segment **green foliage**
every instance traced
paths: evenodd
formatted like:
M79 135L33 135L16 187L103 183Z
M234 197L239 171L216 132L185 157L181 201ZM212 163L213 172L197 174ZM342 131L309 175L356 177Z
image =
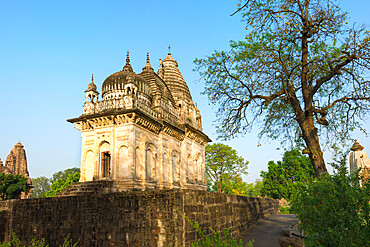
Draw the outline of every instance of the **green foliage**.
M305 185L298 188L291 202L292 208L300 220L300 226L304 231L305 235L309 236L306 246L370 246L370 184L364 187L359 187L359 174L349 175L345 163L346 157L341 162L333 165L336 170L333 175L326 174Z
M13 231L12 233L12 237L11 241L7 242L0 243L0 247L49 247L49 245L45 244L45 240L46 239L42 238L38 240L35 238L32 239L30 244L26 245L22 245L20 240ZM77 241L74 245L68 234L68 236L64 239L64 244L58 247L76 247L78 246L78 242Z
M33 188L32 193L32 197L34 198L38 198L47 197L48 192L50 196L55 196L56 193L55 190L59 191L58 187L64 187L69 175L81 172L79 168L73 167L75 168L70 168L65 170L59 171L53 174L51 178L47 178L43 176L37 178L33 178L32 181ZM53 188L54 188L52 192L49 192L50 188L51 190L51 185L53 184L56 183ZM60 181L58 183L58 180L62 180Z
M244 160L244 158L238 155L236 150L233 149L229 146L220 143L216 143L212 145L208 144L205 149L205 162L207 179L211 183L211 187L218 192L221 193L225 192L225 189L232 190L232 186L234 186L229 183L234 183L234 185L242 184L241 181L240 175L247 174L247 166L249 162Z
M27 195L31 188L29 183L27 182L27 178L19 174L14 175L10 174L0 173L0 198L3 200L11 199L15 199L19 198L22 192L23 192Z
M280 206L280 214L284 215L285 214L292 214L292 211L290 206Z
M244 196L246 195L246 191L248 187L248 184L242 180L242 179L238 174L234 179L230 179L226 184L224 179L222 182L223 193ZM217 191L217 188L215 184L211 187L213 191ZM228 175L225 175L223 179L228 178Z
M33 187L32 192L32 197L35 198L41 198L46 197L46 194L47 192L50 188L51 182L50 184L50 179L47 178L43 176L40 177L32 179L32 183Z
M261 189L262 191L263 181L258 179L254 182L256 183L248 183L247 186L245 196L252 197L258 197L262 195Z
M67 187L71 185L72 183L77 182L79 181L80 177L80 172L76 172L72 174L69 174L65 180L64 180L61 178L54 182L50 187L50 189L46 194L47 197L53 197L58 193L59 193Z
M261 177L263 178L263 182L261 192L262 195L277 199L281 199L284 198L289 201L294 190L297 185L306 183L312 180L315 174L311 164L310 159L304 156L297 150L285 151L282 161L275 162L271 160L268 164L268 171L261 171Z
M224 189L223 193L236 195L243 196L253 197L257 197L261 196L262 181L258 180L255 181L255 183L250 183L244 182L240 176L236 176L232 181L231 179L227 185L223 185ZM217 189L215 185L213 185L211 191L217 191Z
M202 59L195 59L196 69L205 81L205 93L212 104L217 105L218 134L221 138L228 139L250 132L254 126L258 126L260 131L259 136L281 140L283 144L290 144L302 137L306 145L317 176L326 171L321 145L325 143L329 147L336 149L349 141L351 132L356 128L366 132L362 127L364 116L370 112L370 72L370 32L363 26L347 26L348 15L340 9L336 0L242 0L239 9L246 27L246 38L241 41L230 41L230 51L217 51Z
M223 229L223 234L219 234L221 233L215 231L211 228L209 228L209 231L200 228L199 224L197 221L193 221L188 218L189 217L184 216L189 223L196 229L200 238L195 242L191 243L191 247L211 247L209 246L216 247L242 247L244 246L242 240L239 241L239 243L234 239L232 238L230 234L226 228ZM246 246L249 247L253 247L253 241L249 241Z
M65 180L66 180L69 175L72 174L79 172L80 172L80 168L74 167L72 168L67 169L60 171L59 171L53 174L51 180L50 178L50 183L52 184L58 180L60 179Z

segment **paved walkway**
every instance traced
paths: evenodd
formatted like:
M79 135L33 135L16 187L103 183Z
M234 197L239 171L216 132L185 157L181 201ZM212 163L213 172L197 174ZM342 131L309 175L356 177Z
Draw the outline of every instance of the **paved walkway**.
M259 221L254 225L250 228L249 228L245 234L242 234L241 238L245 244L249 241L254 239L253 247L275 247L275 246L279 247L278 240L279 238L283 237L282 231L282 227L289 225L296 224L298 221L295 215L290 214L288 215L272 215L263 219Z

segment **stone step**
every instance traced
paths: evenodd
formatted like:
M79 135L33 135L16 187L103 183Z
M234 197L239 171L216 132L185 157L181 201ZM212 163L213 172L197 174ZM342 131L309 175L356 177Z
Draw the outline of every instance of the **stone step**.
M103 180L104 181L99 181L79 182L73 183L72 185L63 190L55 196L70 196L83 194L92 193L107 193L113 191L113 181L109 181Z

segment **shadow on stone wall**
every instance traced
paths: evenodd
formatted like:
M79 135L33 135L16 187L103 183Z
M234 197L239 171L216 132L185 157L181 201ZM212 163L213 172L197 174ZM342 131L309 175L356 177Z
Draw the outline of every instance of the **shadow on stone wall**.
M16 200L0 202L0 227L0 241L9 239L11 230L15 232L24 244L29 242L34 237L39 238L43 237L50 246L59 246L68 234L74 242L79 241L79 246L184 246L197 239L197 234L188 222L184 219L183 215L199 222L201 227L211 227L216 230L227 228L233 237L237 236L263 217L272 214L278 214L278 201L267 198L252 198L201 191L185 190L164 190L160 191L132 191L104 194L89 194L77 196Z

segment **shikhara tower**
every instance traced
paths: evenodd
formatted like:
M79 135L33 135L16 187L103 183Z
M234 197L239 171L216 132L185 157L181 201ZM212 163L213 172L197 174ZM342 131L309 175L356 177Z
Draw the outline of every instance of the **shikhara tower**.
M169 52L166 58L160 61L157 74L150 64L148 53L145 66L140 74L136 74L130 64L129 53L127 52L126 64L122 70L107 77L102 86L102 99L99 101L99 93L93 79L85 93L86 101L83 107L83 113L80 117L67 120L75 125L81 132L82 139L81 160L81 182L100 180L112 180L117 190L138 189L166 189L179 188L204 190L206 186L205 171L205 145L212 140L202 132L201 114L194 104L188 87L179 70L177 62Z

